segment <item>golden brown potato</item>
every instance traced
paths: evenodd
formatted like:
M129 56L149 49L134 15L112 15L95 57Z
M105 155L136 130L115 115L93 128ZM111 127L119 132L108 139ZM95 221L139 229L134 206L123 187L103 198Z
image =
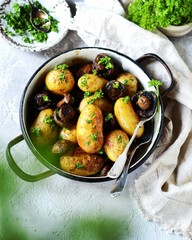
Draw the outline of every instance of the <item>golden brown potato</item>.
M74 125L70 128L64 128L66 127L62 128L62 129L60 133L60 136L64 139L66 139L70 141L74 144L77 144L76 128L76 127L76 124Z
M77 122L77 141L80 147L86 152L91 154L96 153L100 150L103 145L104 141L103 130L103 118L101 110L96 106L92 104L91 105L87 105L80 114L80 115Z
M102 157L95 154L91 154L91 155L87 153L82 151L81 149L77 148L72 155L65 156L65 155L60 158L60 163L61 169L62 169L67 172L77 175L85 176L89 176L94 175L101 171L105 161Z
M78 86L82 91L86 92L90 92L92 93L103 89L103 88L106 84L108 81L106 79L102 78L95 74L84 74L83 76L79 78L78 82Z
M90 96L85 98L80 102L79 109L79 110L81 113L85 106L86 106L90 104L94 104L95 106L99 107L99 108L102 112L104 115L109 113L112 112L113 112L113 105L110 101L105 98L99 98L94 100L94 97L92 96Z
M130 96L130 97L134 95L137 91L138 87L138 81L136 77L132 74L128 72L123 72L125 73L121 73L117 78L118 81L124 84L126 92L126 95Z
M126 133L123 131L119 129L117 129L112 131L107 135L104 146L104 150L107 155L109 159L115 162L118 156L122 153L129 141L129 139Z
M133 108L132 104L128 96L124 98L120 98L115 102L114 109L114 113L120 126L124 132L125 131L129 136L132 136L140 120L140 118L136 113ZM142 126L138 131L136 137L140 137L144 132L144 126Z
M53 93L58 95L62 95L71 91L73 88L75 84L75 81L73 76L71 72L67 69L54 69L47 73L45 80L45 83L49 91L53 92Z
M48 146L48 145L52 144L57 140L59 131L58 132L58 127L54 120L53 116L54 114L53 110L49 108L50 109L46 109L42 110L41 111L32 125L30 129L30 132L31 138L34 144L40 147Z

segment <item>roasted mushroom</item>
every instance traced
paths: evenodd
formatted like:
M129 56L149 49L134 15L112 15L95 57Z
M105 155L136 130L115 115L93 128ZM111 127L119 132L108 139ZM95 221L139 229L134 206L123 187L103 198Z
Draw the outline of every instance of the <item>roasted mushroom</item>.
M87 63L83 65L82 65L77 71L75 75L77 79L78 79L85 74L90 73L92 73L92 63Z
M125 95L125 87L121 82L114 80L109 81L105 86L104 89L104 93L105 95L109 100L116 101L118 98L126 96Z
M117 120L114 114L112 113L108 113L104 118L104 128L105 132L107 132L116 128L117 124Z
M47 108L51 106L52 104L52 103L49 93L46 91L42 91L42 92L35 95L33 100L33 104L34 108L36 108L38 110L42 110Z
M131 98L131 100L133 103L134 108L137 113L140 117L150 117L154 112L157 106L157 96L154 92L150 91L143 90L138 92Z
M72 104L73 104L73 99L71 95L69 94L64 94L64 98L57 104L57 108L54 112L54 119L57 124L61 127L68 127L72 125L76 119L76 112Z
M97 74L102 77L107 79L111 79L111 78L113 75L115 70L115 66L111 58L107 55L103 53L99 54L98 54L94 60L92 66L93 71L96 71Z

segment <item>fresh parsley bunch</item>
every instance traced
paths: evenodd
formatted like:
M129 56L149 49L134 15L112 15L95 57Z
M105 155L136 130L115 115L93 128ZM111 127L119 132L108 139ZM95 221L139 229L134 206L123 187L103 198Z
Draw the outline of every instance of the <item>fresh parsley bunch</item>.
M191 22L192 22L192 4L191 0L187 0L183 1L184 0L134 0L133 2L129 4L127 18L141 27L146 29L152 31L159 27L167 27L170 25L175 25L175 26L187 24Z

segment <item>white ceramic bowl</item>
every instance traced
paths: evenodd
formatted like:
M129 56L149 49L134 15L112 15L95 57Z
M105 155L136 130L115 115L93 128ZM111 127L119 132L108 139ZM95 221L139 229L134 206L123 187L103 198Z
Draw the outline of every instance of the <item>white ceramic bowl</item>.
M49 32L47 41L42 43L38 42L35 42L31 44L29 43L25 43L22 36L14 35L16 36L11 36L6 33L5 29L6 25L6 21L2 18L1 17L4 13L7 13L13 10L12 5L16 2L21 5L25 4L28 2L25 0L3 0L3 1L0 6L1 11L0 11L0 33L5 40L11 45L22 50L27 51L34 52L46 50L60 42L66 35L68 33L68 29L66 23L70 20L71 16L70 8L69 7L65 0L57 0L51 1L43 0L39 0L39 3L44 7L50 12L51 16L59 21L58 26L58 32Z
M172 25L165 28L161 27L158 29L167 36L172 37L180 37L185 35L189 33L192 29L192 23L188 24L179 26L174 26Z

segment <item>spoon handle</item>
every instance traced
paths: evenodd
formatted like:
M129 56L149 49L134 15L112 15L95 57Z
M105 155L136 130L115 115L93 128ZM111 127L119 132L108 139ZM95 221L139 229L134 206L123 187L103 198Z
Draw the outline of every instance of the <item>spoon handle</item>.
M112 197L116 197L120 195L123 190L124 190L127 179L129 169L130 165L131 162L134 155L136 151L139 146L136 146L131 153L126 162L125 168L124 169L122 173L118 179L116 181L111 191L111 193L110 191Z
M127 154L129 149L131 146L131 145L134 140L139 129L144 123L146 121L141 120L137 125L137 126L129 142L121 155L119 155L119 156L116 160L112 167L107 174L108 177L111 178L118 178L121 173L123 169L127 158Z

